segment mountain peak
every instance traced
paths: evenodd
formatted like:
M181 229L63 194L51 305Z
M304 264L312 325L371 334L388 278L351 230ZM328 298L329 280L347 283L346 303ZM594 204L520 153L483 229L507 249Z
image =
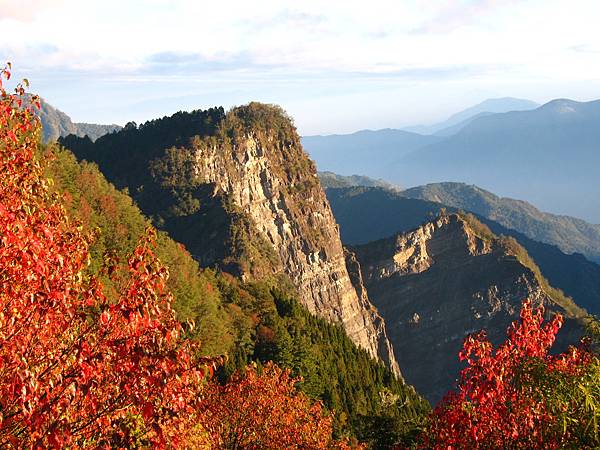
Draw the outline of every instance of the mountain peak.
M156 218L156 222L189 250L205 266L215 266L246 279L260 279L284 275L298 291L300 300L309 311L332 322L340 323L354 342L375 357L379 356L395 373L399 372L382 320L365 295L352 283L337 226L312 162L302 150L299 137L289 116L279 106L251 103L224 112L222 108L178 114L103 137L93 144L74 137L61 141L80 158L96 162L119 187L127 187L143 211Z
M541 106L540 109L545 110L549 110L560 113L572 113L577 112L580 107L581 107L582 103L568 99L556 99L549 102Z
M567 114L576 112L584 116L588 114L592 114L595 121L600 113L600 100L596 100L583 102L564 98L560 98L549 101L537 109L541 111L551 112L559 114Z
M459 131L477 117L497 113L503 113L513 111L531 110L539 107L540 105L530 100L511 97L502 97L500 98L490 98L456 113L450 116L449 118L442 122L427 126L421 126L406 128L407 131L412 131L424 134L432 134L440 136L449 136Z

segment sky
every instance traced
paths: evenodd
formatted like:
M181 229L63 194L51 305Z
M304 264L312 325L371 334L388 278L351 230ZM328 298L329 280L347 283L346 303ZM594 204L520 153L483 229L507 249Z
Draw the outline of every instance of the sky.
M301 0L206 1L195 0L0 0L0 61L11 61L15 78L28 78L34 91L78 122L111 123L141 122L176 112L219 105L227 107L252 101L277 103L289 112L302 135L344 133L364 129L395 128L435 122L487 98L510 96L524 98L542 103L558 97L584 101L600 98L600 0L362 0Z

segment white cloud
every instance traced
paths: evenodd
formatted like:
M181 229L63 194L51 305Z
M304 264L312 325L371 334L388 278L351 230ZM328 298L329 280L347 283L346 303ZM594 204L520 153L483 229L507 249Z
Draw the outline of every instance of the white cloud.
M593 51L600 48L600 32L595 22L600 15L600 3L595 0L449 0L442 2L415 0L329 0L305 0L301 2L273 0L202 2L195 0L0 0L0 61L10 60L51 97L68 96L60 83L68 82L88 91L98 89L105 97L127 85L117 101L123 106L125 96L141 95L141 86L154 89L153 100L165 92L178 91L170 97L185 98L186 89L199 98L209 98L206 87L232 101L261 98L297 106L299 112L310 103L317 109L329 104L327 98L378 99L384 103L386 91L390 102L399 101L404 95L416 101L416 94L434 99L444 89L459 90L446 98L451 103L470 96L467 92L491 93L533 85L547 86L550 99L552 86L570 86L580 94L582 84L600 79L600 60ZM379 106L387 111L398 107L391 104ZM62 101L77 106L75 93L72 101ZM422 99L422 104L434 104L428 99Z
M26 57L29 49L49 45L56 49L50 56L35 59L42 68L60 63L67 67L94 70L111 67L118 71L132 71L142 68L154 54L193 54L213 63L231 61L241 54L240 67L257 65L282 66L304 70L381 72L462 65L511 64L535 69L541 54L561 56L566 42L573 40L572 46L593 45L598 36L589 19L600 13L600 6L590 1L563 2L554 0L520 2L513 0L451 0L446 2L336 1L325 2L310 0L302 2L262 1L251 2L233 1L214 2L209 6L202 2L184 0L82 1L66 0L51 9L42 7L50 2L28 0L34 10L37 4L42 10L27 23L1 22L6 31L0 39L1 47ZM13 5L18 2L1 0L9 5L15 16L20 10Z

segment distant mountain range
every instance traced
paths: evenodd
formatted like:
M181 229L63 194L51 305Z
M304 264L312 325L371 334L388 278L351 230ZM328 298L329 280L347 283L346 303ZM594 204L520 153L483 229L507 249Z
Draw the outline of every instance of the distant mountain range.
M513 111L531 110L540 106L539 104L529 100L509 97L488 99L476 105L454 114L444 121L430 125L422 125L405 128L406 131L427 135L434 134L440 136L449 136L459 131L476 118L495 113L503 113Z
M401 157L415 150L440 141L441 137L431 136L425 136L407 131L392 129L373 130L364 130L347 135L309 136L302 137L302 145L317 164L319 171L330 171L344 175L362 174L375 178L389 178L389 173L381 168L397 165Z
M504 196L527 199L544 210L583 218L589 222L600 223L600 185L597 172L600 162L600 101L582 103L569 100L555 100L533 110L488 114L480 113L451 136L423 136L413 133L406 140L406 144L400 139L391 140L389 136L408 136L397 130L382 130L370 133L368 141L356 137L363 132L342 136L312 137L303 141L306 148L316 162L319 169L347 175L357 173L407 186L446 181L458 181L477 185Z
M377 177L387 165L396 163L400 157L431 144L441 141L446 137L456 133L477 118L494 113L535 108L539 105L528 100L509 98L489 99L477 105L468 108L453 115L442 123L426 126L418 126L401 129L362 130L351 134L302 136L302 142L305 149L317 163L320 170L334 172L338 175L351 176L357 173Z
M41 109L39 112L39 117L42 123L43 133L43 142L49 142L56 141L59 137L63 137L72 134L82 137L88 136L93 141L100 137L111 132L120 130L122 127L114 124L110 125L103 125L84 123L74 123L68 115L43 100L41 102Z
M414 185L438 181L460 181L476 184L492 191L515 198L525 198L545 210L580 217L595 223L600 223L600 185L598 174L600 163L600 101L581 103L568 100L555 100L534 110L490 115L478 118L454 135L400 157L394 167L385 170L394 177L384 177L393 182L402 180L405 184Z

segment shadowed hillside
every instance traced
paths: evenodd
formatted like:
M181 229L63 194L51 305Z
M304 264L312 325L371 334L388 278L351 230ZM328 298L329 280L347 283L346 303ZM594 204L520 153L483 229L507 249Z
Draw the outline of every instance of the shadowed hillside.
M347 188L345 189L328 189L327 194L337 221L340 225L341 237L345 244L356 245L363 244L413 229L437 216L442 209L455 213L460 209L434 202L403 197L403 195L376 188ZM600 314L600 266L578 254L570 255L565 254L556 247L533 240L519 232L505 227L482 216L477 218L488 226L495 234L514 237L527 251L540 268L543 275L549 279L551 285L560 289L591 313Z

